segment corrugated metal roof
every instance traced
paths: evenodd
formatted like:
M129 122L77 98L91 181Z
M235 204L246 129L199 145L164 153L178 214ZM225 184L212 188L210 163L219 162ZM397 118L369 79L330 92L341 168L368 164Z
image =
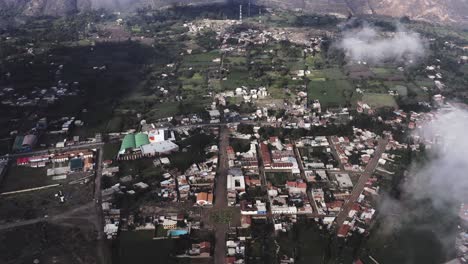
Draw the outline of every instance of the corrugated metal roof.
M75 158L70 160L70 169L73 170L82 169L84 165L84 163L82 159L80 158Z
M13 146L13 150L17 150L21 149L23 143L24 137L25 136L16 136Z
M135 135L135 139L136 147L138 147L149 144L150 143L148 137L148 135L143 133L139 133Z
M35 135L26 135L23 140L22 145L25 146L29 146L33 147L36 144L37 140L37 136Z
M120 150L122 151L126 149L132 148L136 148L136 139L134 134L129 134L125 136L122 142Z

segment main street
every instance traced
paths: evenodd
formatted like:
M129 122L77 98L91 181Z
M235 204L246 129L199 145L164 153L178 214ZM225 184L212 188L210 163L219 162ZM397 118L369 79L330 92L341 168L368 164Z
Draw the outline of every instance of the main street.
M101 148L97 149L95 164L96 164L95 173L94 200L96 213L97 239L97 255L99 259L99 263L103 264L107 264L111 263L111 255L109 251L109 248L106 243L104 231L104 219L102 207L102 195L101 186L103 153L103 149Z
M41 155L57 153L69 151L84 149L93 149L100 148L105 144L102 142L93 142L91 143L81 144L69 146L61 148L51 148L47 149L28 152L9 154L0 157L0 159L4 158L9 159L22 157L26 156L30 156Z
M214 208L213 206L214 211L221 210L227 207L227 177L229 166L228 162L227 149L229 145L229 132L226 126L220 126L219 143L219 149L218 172L216 179ZM228 224L220 223L215 223L215 241L214 264L225 264L226 244L226 234L229 228Z
M388 138L379 139L377 148L373 155L372 159L369 162L365 170L361 175L351 194L351 195L347 201L343 206L335 221L338 229L342 226L348 215L353 205L358 199L361 193L363 192L365 185L374 172L378 165L379 160L384 152L389 141Z

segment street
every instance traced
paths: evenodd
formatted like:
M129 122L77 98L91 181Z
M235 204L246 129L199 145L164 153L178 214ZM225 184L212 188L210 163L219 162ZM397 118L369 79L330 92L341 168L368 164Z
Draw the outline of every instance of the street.
M389 141L386 137L385 139L379 139L378 146L367 166L365 170L361 175L359 179L357 184L355 185L350 197L343 206L335 221L337 225L337 230L341 227L346 219L354 203L357 201L365 186L365 185L374 172L378 165L378 162L382 155Z
M220 130L219 141L219 149L218 172L216 179L214 207L213 206L214 211L223 209L227 207L227 177L229 166L228 162L227 149L229 145L229 132L226 126L221 126ZM224 264L225 260L226 248L226 234L228 230L229 226L226 224L220 223L215 224L215 241L214 264Z
M300 170L301 178L305 181L303 182L307 182L306 176L305 175L305 171L303 165L302 159L298 149L296 146L295 142L294 141L293 145L295 156ZM307 191L307 195L310 203L313 209L313 214L316 215L319 213L317 205L314 199L310 190L309 188Z

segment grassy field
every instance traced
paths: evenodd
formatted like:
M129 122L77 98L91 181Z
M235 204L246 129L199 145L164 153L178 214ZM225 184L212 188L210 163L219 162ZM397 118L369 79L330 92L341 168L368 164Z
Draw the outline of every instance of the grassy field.
M394 96L387 94L366 93L363 96L362 101L368 104L372 107L376 108L383 107L396 107L397 105Z
M215 50L210 52L197 54L187 55L183 57L182 66L182 68L190 68L199 69L219 65L219 63L217 63L213 62L214 59L219 58L221 57L218 51Z
M70 264L89 263L97 263L96 248L96 242L95 237L91 231L74 227L70 227L63 225L54 225L46 223L38 223L36 224L12 229L0 232L0 263L33 263L34 259L39 259L40 263L66 263Z
M308 88L308 95L309 101L317 100L318 99L322 105L322 107L331 107L344 106L349 105L357 101L358 95L354 90L351 83L345 80L328 80L326 81L310 81Z
M274 186L280 186L285 185L286 181L291 181L296 179L291 173L283 172L268 172L264 173L266 174L267 181L271 182Z
M10 166L10 167L4 181L0 188L2 192L19 190L24 189L38 187L50 184L54 184L58 182L50 180L52 179L46 175L46 168L34 168L18 166Z
M153 240L154 231L127 231L120 234L117 248L114 250L113 263L120 264L130 264L137 263L142 264L165 263L169 264L182 263L186 263L174 257L177 249L182 243L180 239L173 239Z
M230 73L227 76L227 80L223 80L221 81L221 85L224 90L232 90L239 87L244 86L246 86L250 88L256 88L262 84L256 79L250 77L250 74L245 68L237 67L232 69L231 69Z
M114 143L106 143L103 148L103 159L106 160L112 160L116 157L118 152L120 148L120 143L118 142Z

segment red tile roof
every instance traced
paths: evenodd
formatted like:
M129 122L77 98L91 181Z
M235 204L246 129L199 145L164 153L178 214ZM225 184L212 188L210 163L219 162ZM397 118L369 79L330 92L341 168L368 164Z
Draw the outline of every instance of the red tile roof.
M351 226L350 226L346 224L347 225L342 225L338 231L338 237L346 237L351 228Z
M236 258L234 257L226 257L225 260L225 264L233 264L236 260Z
M261 143L260 146L260 148L262 155L264 166L270 166L272 161L269 149L267 145L263 143Z

